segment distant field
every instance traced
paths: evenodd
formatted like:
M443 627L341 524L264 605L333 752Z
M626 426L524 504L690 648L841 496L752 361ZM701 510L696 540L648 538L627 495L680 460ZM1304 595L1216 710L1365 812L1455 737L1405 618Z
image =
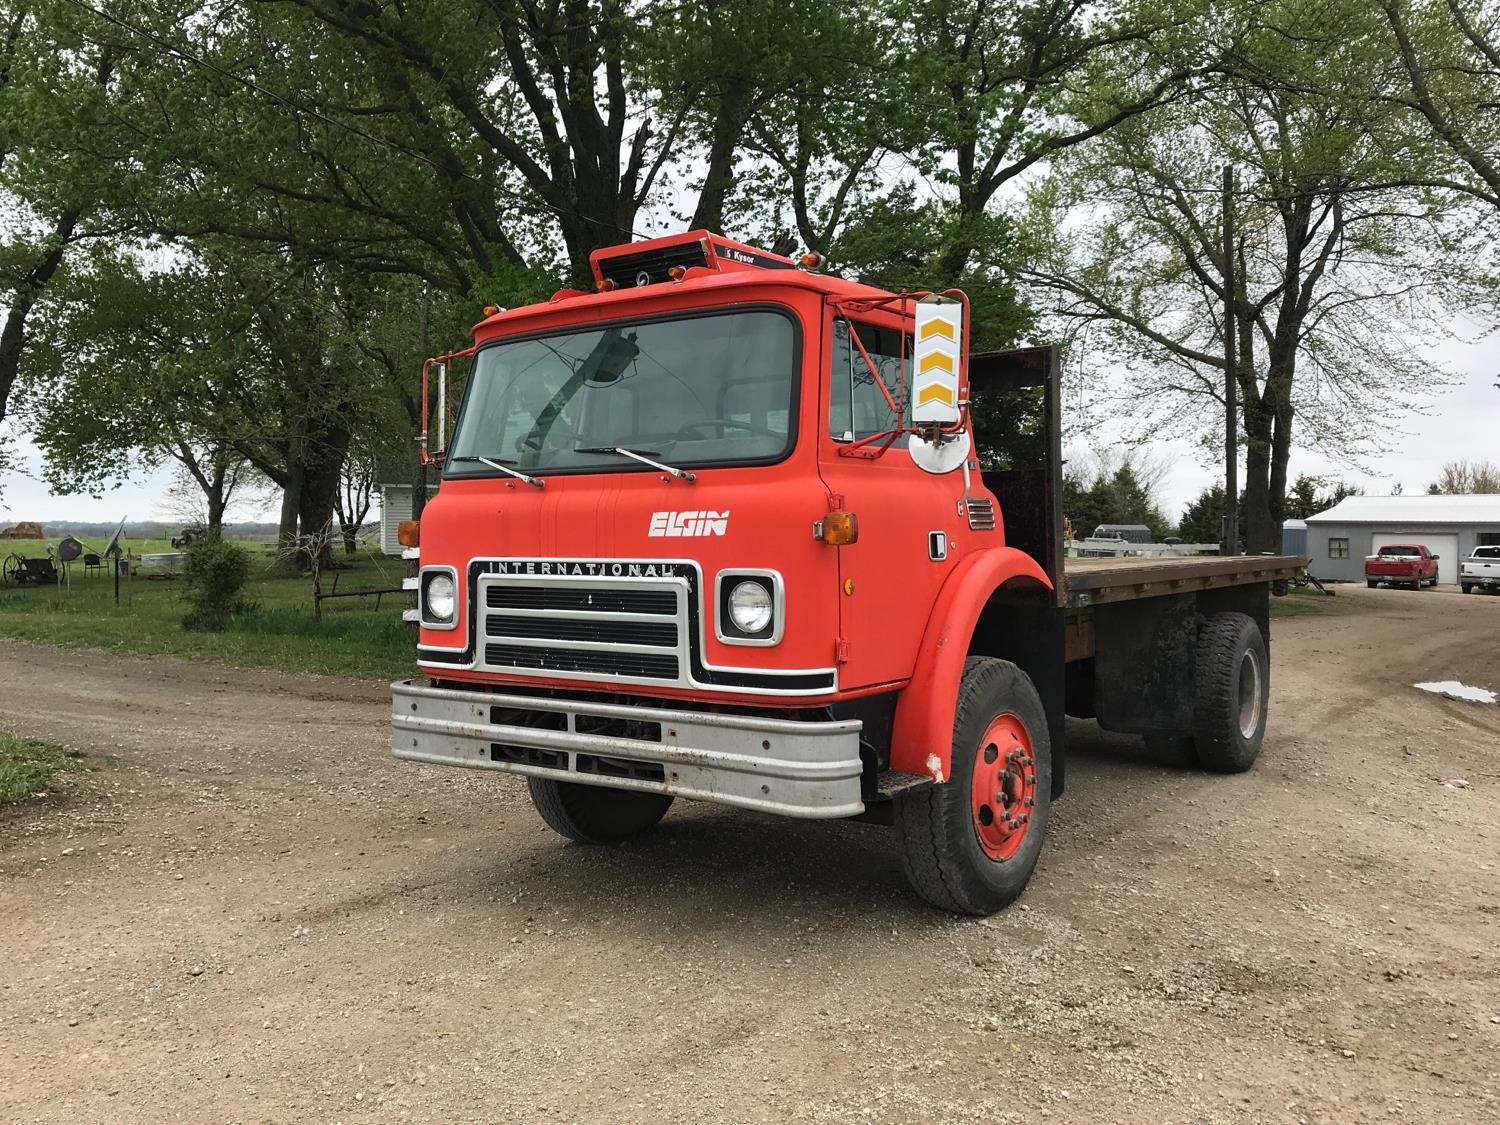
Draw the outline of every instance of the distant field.
M255 559L255 572L244 593L248 606L221 632L186 632L180 625L187 608L181 580L151 579L152 570L143 570L121 581L120 605L114 603L114 585L109 569L87 576L81 561L71 565L71 586L47 588L0 586L0 635L67 646L102 648L118 654L159 653L236 666L274 668L291 671L391 678L414 674L415 632L401 621L402 594L385 594L377 611L375 598L347 598L324 602L322 623L314 621L311 582L306 576L274 577L268 572L273 557L270 543L243 543ZM402 561L364 556L338 575L338 590L399 586L404 573ZM27 555L44 555L44 545L33 541L0 541L0 559L14 551ZM125 545L133 556L172 550L167 540L131 540ZM325 576L324 590L333 589L333 573Z
M58 543L64 536L59 536L41 540L0 540L0 559L15 552L27 556L44 556L49 544L55 551ZM134 539L125 541L124 548L137 557L143 554L173 551L168 538L156 539ZM97 553L103 551L107 538L86 538L82 540L86 551ZM245 545L255 547L254 543Z

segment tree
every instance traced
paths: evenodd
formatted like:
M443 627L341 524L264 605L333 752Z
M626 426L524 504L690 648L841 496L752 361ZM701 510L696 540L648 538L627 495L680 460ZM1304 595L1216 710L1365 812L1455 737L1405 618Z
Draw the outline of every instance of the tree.
M1389 32L1394 55L1408 85L1392 97L1426 125L1457 162L1452 175L1440 167L1423 173L1435 185L1467 193L1495 208L1500 208L1500 121L1496 111L1500 101L1500 8L1477 0L1377 0Z
M910 76L906 103L934 138L918 155L918 168L951 189L939 261L944 279L963 276L993 237L987 229L994 220L992 205L1005 186L1030 169L1176 97L1200 61L1183 62L1175 43L1186 14L1199 9L1199 4L1033 0L996 5L983 0L910 0L897 10L904 29L897 43L910 51L910 61L899 69Z
M1131 417L1137 438L1193 427L1208 448L1223 440L1224 302L1232 301L1237 319L1236 383L1245 461L1244 539L1250 552L1275 550L1285 512L1286 475L1296 427L1302 443L1351 459L1378 448L1393 419L1447 378L1408 343L1445 331L1444 277L1466 268L1461 258L1445 253L1445 202L1390 185L1401 176L1401 155L1370 139L1367 101L1359 115L1302 90L1310 75L1362 89L1383 79L1367 36L1353 34L1362 8L1274 3L1217 8L1202 36L1224 60L1214 80L1198 82L1190 98L1122 123L1073 158L1032 196L1026 240L1035 262L1022 272L1065 324L1089 328L1080 344L1126 371L1125 385L1092 384L1101 409ZM1234 261L1226 261L1220 231L1219 169L1228 162L1237 172Z
M1347 497L1362 494L1362 489L1339 479L1330 485L1326 477L1314 477L1302 473L1288 490L1285 511L1286 519L1304 519L1329 509Z
M1092 473L1071 467L1063 475L1062 498L1064 516L1070 521L1077 536L1086 537L1102 524L1144 524L1150 528L1153 540L1159 541L1170 533L1170 526L1147 483L1143 482L1133 462L1127 458L1114 468L1107 459L1095 466Z
M1177 534L1185 543L1222 543L1225 535L1225 489L1221 483L1202 491L1198 497L1187 506L1179 523Z
M36 441L47 454L45 475L50 487L63 494L104 489L172 460L201 494L200 508L208 528L218 530L235 487L246 476L246 458L235 449L233 435L249 424L237 401L249 374L241 340L235 335L235 310L216 305L216 286L201 270L188 266L156 273L145 272L136 258L97 248L76 258L56 281L38 310L37 339L41 345L27 363L25 380Z
M1500 493L1500 467L1489 461L1462 459L1444 463L1439 479L1428 486L1427 493L1456 495Z
M111 163L119 154L122 142L105 125L131 90L132 48L89 35L80 24L78 12L59 0L0 0L0 199L8 211L6 229L0 240L0 304L5 310L0 330L0 422L5 421L26 354L34 312L71 252L97 238L120 235L131 223L110 205L118 197Z

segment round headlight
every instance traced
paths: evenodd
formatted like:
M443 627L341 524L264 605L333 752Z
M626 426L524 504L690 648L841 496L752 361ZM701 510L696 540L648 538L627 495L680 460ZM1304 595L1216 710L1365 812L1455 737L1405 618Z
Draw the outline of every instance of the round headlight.
M426 613L428 618L435 621L447 621L453 618L456 607L456 588L453 580L449 575L440 573L429 578L425 590Z
M729 615L734 627L747 634L757 634L766 630L772 622L773 608L771 593L761 583L753 581L742 581L732 588L728 600Z

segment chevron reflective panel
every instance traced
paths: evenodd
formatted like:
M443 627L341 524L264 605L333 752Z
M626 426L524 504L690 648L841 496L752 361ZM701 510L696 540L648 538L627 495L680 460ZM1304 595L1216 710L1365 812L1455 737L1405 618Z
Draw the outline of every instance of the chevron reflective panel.
M959 421L959 383L963 334L962 305L956 300L935 295L923 298L916 303L913 398L912 422L950 424Z

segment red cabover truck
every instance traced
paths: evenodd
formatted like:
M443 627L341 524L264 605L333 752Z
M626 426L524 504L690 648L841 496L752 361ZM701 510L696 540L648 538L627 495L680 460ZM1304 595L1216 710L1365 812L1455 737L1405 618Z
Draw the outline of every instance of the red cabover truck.
M652 828L678 796L801 818L863 818L889 824L916 892L944 910L986 915L1020 895L1038 862L1053 800L1064 791L1064 712L1143 736L1158 749L1224 773L1249 769L1264 738L1269 687L1268 594L1304 561L1290 557L1063 560L1056 355L1050 348L967 356L967 300L961 293L896 294L818 273L815 255L796 262L698 231L595 252L596 292L562 290L544 304L491 313L479 324L450 444L443 404L423 452L443 464L440 490L403 534L418 550L419 681L394 684L394 749L398 758L524 775L540 816L565 837L596 844L622 840ZM423 377L446 402L449 356L429 361ZM981 470L971 428L977 414L986 458L1004 467Z

